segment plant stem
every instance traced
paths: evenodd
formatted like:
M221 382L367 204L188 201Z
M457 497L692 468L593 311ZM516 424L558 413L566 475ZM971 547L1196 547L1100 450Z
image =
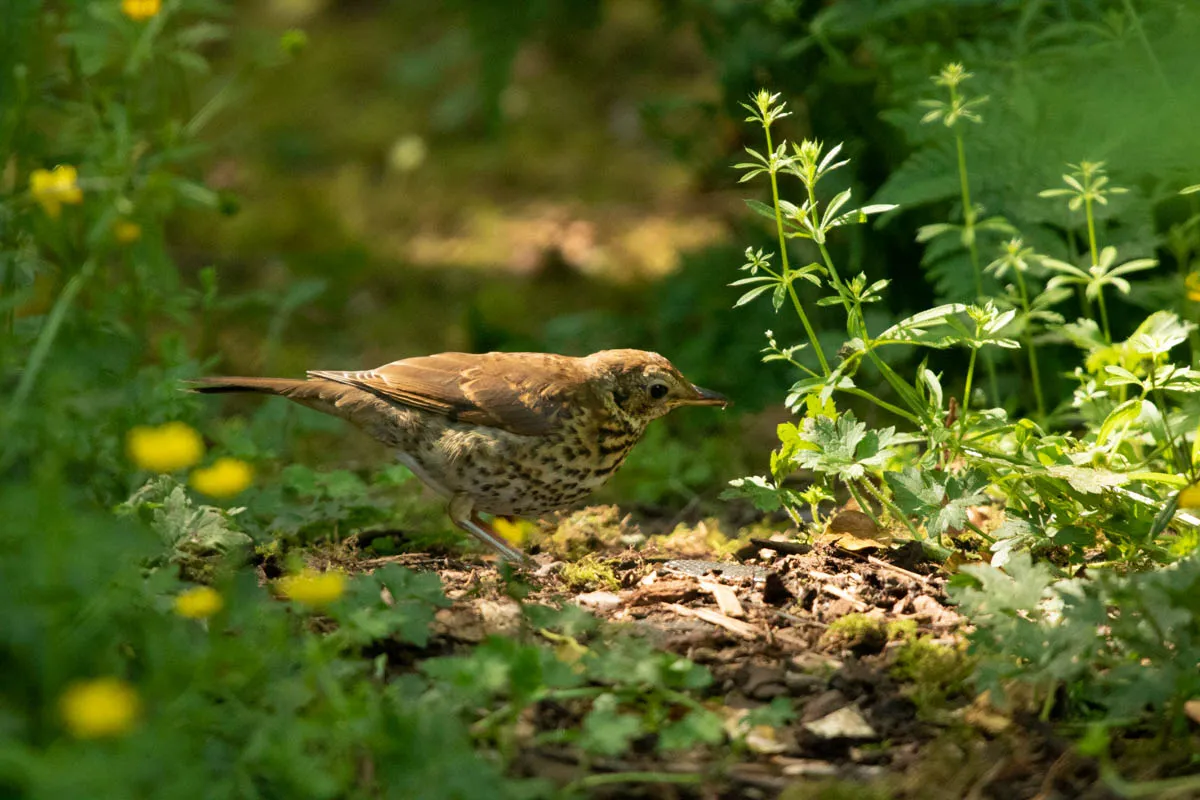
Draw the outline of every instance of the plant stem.
M975 243L975 211L971 203L969 184L964 142L961 132L956 131L955 135L960 181L960 189L963 206L964 224L968 245L968 250L971 255L977 300L983 296L982 272L979 263L977 249ZM953 86L950 91L955 94Z
M1179 456L1183 448L1178 446L1169 423L1169 411L1164 393L1155 386L1154 374L1157 364L1152 362L1149 369L1149 379L1151 390L1157 397L1163 420L1163 426L1167 441L1166 449L1169 453L1171 463L1177 471L1181 471L1179 465ZM1186 470L1181 470L1194 479L1194 465L1189 463Z
M829 366L814 330L793 287L779 196L777 176L775 166L775 154L769 124L764 122L763 126L766 140L767 154L770 165L768 172L771 185L774 211L781 258L782 276L795 308L824 373L827 375L831 372Z
M7 423L15 423L16 416L30 393L53 343L56 339L67 311L80 291L95 269L95 262L89 259L79 272L70 279L57 299L40 332L9 405Z
M881 408L903 418L907 419L915 425L921 426L921 420L913 414L902 409L895 405L883 400L875 395L858 387L854 387L843 390L848 393L865 398L871 401Z
M888 510L891 515L899 519L910 532L915 540L920 541L924 540L926 537L922 535L907 516L888 498L868 480L864 479L863 483L868 492L878 500L884 508Z
M965 429L969 409L972 386L975 367L978 351L978 347L972 347L967 374L966 377L960 421L960 425Z
M1021 270L1015 269L1016 278L1026 319L1025 339L1031 375L1035 396L1039 424L1045 425L1046 413L1037 359L1037 351L1030 330L1030 308L1026 284Z
M975 230L976 212L971 200L969 185L969 175L966 161L964 139L960 130L955 127L955 138L963 209L965 238L969 255L972 265L976 289L976 302L979 302L984 295L982 273ZM999 391L994 359L985 355L984 362L988 377L990 395L993 403L999 403ZM950 89L952 105L957 103L957 88L951 84Z
M845 483L849 492L859 506L861 511L868 516L877 529L882 532L884 527L876 515L868 502L856 491L854 483L846 479Z
M1099 307L1103 333L1107 344L1112 344L1112 338L1104 295L1103 287L1097 292L1098 307Z

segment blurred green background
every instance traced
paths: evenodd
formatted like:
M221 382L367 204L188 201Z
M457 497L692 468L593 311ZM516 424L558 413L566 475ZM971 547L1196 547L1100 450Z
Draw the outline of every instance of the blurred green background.
M1114 181L1132 190L1099 211L1103 234L1128 257L1152 254L1193 210L1194 198L1164 199L1200 174L1197 6L1166 1L776 0L549 0L503 5L484 0L427 3L284 0L227 5L203 0L163 6L185 55L158 55L122 71L105 31L119 3L18 3L6 18L3 56L9 191L19 193L32 166L87 162L114 125L80 110L123 98L157 136L181 129L168 169L187 189L155 214L167 227L107 280L113 297L141 284L140 311L106 309L95 285L82 294L91 319L67 322L104 331L110 340L60 338L48 364L84 364L76 380L129 384L114 435L141 416L202 412L190 401L169 400L168 379L201 372L296 375L313 368L358 368L440 350L542 350L581 355L604 347L635 347L663 352L693 380L731 395L738 405L726 414L678 413L654 428L605 496L653 507L713 498L727 479L763 468L793 373L758 361L767 328L785 345L802 339L797 321L761 303L731 310L744 246L774 248L772 232L741 203L763 186L739 186L732 164L760 142L739 104L761 86L780 92L792 110L779 135L843 143L853 165L835 176L860 201L902 204L873 225L848 227L831 245L846 270L894 279L886 303L870 311L880 326L939 300L974 300L972 271L962 248L917 245L917 226L962 216L953 140L940 126L921 126L919 100L941 95L928 78L953 59L975 72L971 92L989 97L966 140L974 202L1019 222L1023 236L1042 252L1068 259L1079 250L1078 222L1036 192L1059 183L1067 162L1106 160ZM260 455L355 466L386 457L366 439L280 403L236 399L227 407L250 416ZM71 257L21 249L24 216L4 218L6 285L25 292L14 330L27 341L71 272ZM1178 302L1192 252L1174 251L1128 300L1147 309ZM1010 411L1030 402L1015 361L1001 361ZM811 308L829 353L842 344L836 313ZM1046 378L1053 399L1070 391L1058 375L1076 356L1055 361L1052 341ZM959 352L935 361L953 392L964 358ZM120 166L139 150L127 142L103 156ZM1126 334L1136 315L1116 304L1117 336ZM1003 237L985 234L979 250L990 261ZM154 380L137 371L149 363L161 369ZM300 438L281 419L313 431ZM136 29L121 34L137 51ZM796 264L812 255L797 245Z

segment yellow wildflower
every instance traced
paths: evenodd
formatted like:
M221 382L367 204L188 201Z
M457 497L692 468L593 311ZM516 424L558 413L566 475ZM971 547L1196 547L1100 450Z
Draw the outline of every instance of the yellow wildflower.
M1200 272L1193 271L1188 274L1185 279L1186 297L1193 302L1200 302Z
M1178 507L1186 509L1196 509L1200 508L1200 483L1186 486L1179 494L1178 503Z
M171 422L157 427L139 426L129 431L127 438L127 447L130 457L139 468L162 473L171 472L192 466L204 456L204 446L200 435L188 425L180 422Z
M305 605L317 607L327 605L340 598L345 588L345 577L341 572L331 571L321 573L311 569L305 569L298 574L281 578L277 583L283 595L289 599Z
M122 12L128 17L136 21L144 21L157 15L161 9L161 0L122 0L121 7Z
M533 526L528 523L518 519L509 519L502 517L496 517L491 522L493 530L510 543L519 546L524 544Z
M174 607L175 612L180 616L191 619L206 619L218 613L223 607L223 599L219 593L210 587L206 586L198 586L183 592L175 598Z
M82 202L82 191L78 185L76 167L68 165L58 165L53 170L35 169L30 175L30 188L32 196L42 207L48 216L58 219L63 204L78 204Z
M126 733L134 727L141 710L141 703L135 689L123 680L111 677L105 677L73 683L60 698L60 710L64 723L72 735L78 738L96 738L116 736Z
M223 457L216 460L211 466L194 470L191 475L190 482L193 488L202 493L217 498L227 498L237 495L249 487L252 481L252 468L244 461L229 457Z
M122 244L129 244L135 242L141 238L142 233L142 229L140 225L129 220L118 220L113 226L113 233L116 241Z

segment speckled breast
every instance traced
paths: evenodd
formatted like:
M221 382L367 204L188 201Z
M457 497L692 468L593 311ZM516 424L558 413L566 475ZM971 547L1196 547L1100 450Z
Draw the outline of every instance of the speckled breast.
M601 425L587 430L575 425L567 425L559 432L545 436L531 437L478 426L461 427L451 424L439 438L414 454L428 472L444 475L444 488L451 493L461 492L472 498L478 511L491 514L523 516L536 516L575 505L604 484L621 465L643 431L616 425ZM441 462L440 470L430 462Z

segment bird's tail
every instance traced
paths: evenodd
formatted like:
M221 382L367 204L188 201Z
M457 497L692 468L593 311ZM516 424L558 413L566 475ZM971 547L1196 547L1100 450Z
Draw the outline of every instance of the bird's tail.
M282 396L316 410L346 419L378 438L383 438L390 426L395 424L395 410L378 396L352 386L317 377L301 379L243 377L206 377L186 383L191 391L209 394L247 392Z
M248 392L283 396L292 399L320 399L323 390L333 387L332 382L278 378L237 377L208 377L186 382L187 388L198 393L225 393Z

